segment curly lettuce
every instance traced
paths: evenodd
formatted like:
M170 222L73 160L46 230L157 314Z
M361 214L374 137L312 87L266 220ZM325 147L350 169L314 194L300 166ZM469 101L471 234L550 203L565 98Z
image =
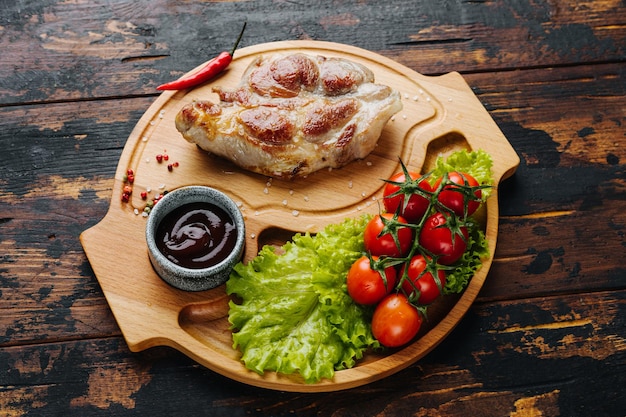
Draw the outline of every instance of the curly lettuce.
M492 169L493 163L490 155L483 150L478 150L469 152L465 150L457 151L451 154L445 159L441 157L437 158L434 169L431 177L436 178L442 176L445 172L458 171L465 172L473 176L480 185L493 185ZM483 199L488 198L491 190L489 187L482 189Z
M286 374L299 373L307 383L317 382L323 378L332 379L335 370L353 367L367 349L378 347L379 343L372 337L369 312L355 304L345 290L345 278L350 265L363 254L363 231L370 217L364 216L355 219L347 219L343 223L329 226L314 236L307 234L297 234L279 250L271 246L263 247L256 258L245 265L241 263L236 265L227 283L227 293L238 295L240 302L230 302L229 320L233 331L233 346L242 351L242 360L247 368L261 374L268 370Z
M381 348L371 332L371 309L355 304L346 291L345 281L350 265L364 253L363 232L370 217L366 215L328 226L317 235L297 234L280 249L270 246L263 247L256 258L246 264L240 263L235 266L226 285L227 293L238 297L237 302L230 301L229 320L233 334L233 348L241 350L243 362L247 368L261 374L269 370L285 374L299 373L306 383L315 383L325 378L332 379L335 371L353 367L368 349ZM477 224L469 228L468 250L448 273L443 293L449 294L462 292L481 265L481 259L488 256L488 246L484 234ZM491 171L492 161L487 153L479 150L471 152L463 151L455 152L445 159L438 158L432 175L439 176L454 170L466 172L475 177L480 184L488 185L492 183ZM489 195L489 187L483 190L484 199Z
M467 244L468 248L460 260L455 265L454 269L448 272L446 279L446 284L443 290L443 295L463 292L469 281L482 264L482 259L489 255L489 248L484 234L477 223L473 223L467 227L470 235ZM441 157L437 158L432 175L433 179L442 176L447 172L456 171L465 172L473 176L479 184L487 186L493 185L493 177L492 170L493 162L490 155L483 150L468 151L460 150L451 154L446 158ZM481 189L483 202L490 196L491 187Z

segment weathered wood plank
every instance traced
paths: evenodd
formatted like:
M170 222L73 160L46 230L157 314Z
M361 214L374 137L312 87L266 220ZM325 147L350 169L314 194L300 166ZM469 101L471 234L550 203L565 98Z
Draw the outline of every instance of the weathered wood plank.
M626 291L609 292L476 304L452 335L427 357L399 374L363 387L322 395L274 392L245 386L208 371L172 350L159 348L136 354L130 353L120 338L81 340L59 343L0 348L0 388L0 408L20 415L32 409L43 415L109 415L124 416L149 414L155 404L159 404L159 415L183 415L191 410L203 410L212 415L347 415L500 416L505 415L586 416L590 415L617 416L626 406L619 384L626 369L626 341L625 336Z
M244 20L249 22L242 46L287 39L310 39L346 43L381 53L424 74L438 74L452 71L471 72L527 68L572 65L588 62L622 62L626 53L626 9L619 0L608 0L580 3L576 1L549 3L525 0L512 3L504 0L486 2L454 0L435 2L428 0L413 1L409 8L404 1L366 2L285 2L273 0L250 2L157 2L146 0L131 2L97 1L6 3L0 16L0 48L3 58L0 62L0 104L111 97L154 93L156 85L176 77L200 64L221 51L230 49Z
M543 294L601 290L626 287L626 274L623 267L625 219L623 165L626 155L623 107L615 96L625 92L621 67L609 64L576 69L574 80L585 79L584 88L572 80L571 69L539 69L492 75L472 74L467 79L522 157L522 163L516 175L500 186L501 216L499 241L494 264L481 295L481 300L514 299ZM142 98L0 108L0 147L4 149L0 187L1 250L0 267L1 291L0 308L12 308L12 315L0 317L2 345L68 338L68 332L90 337L119 334L78 241L79 233L96 223L106 214L111 197L112 177L125 141L139 118L153 100ZM545 108L538 117L530 117L530 108ZM50 313L50 307L66 308L65 313ZM593 112L588 112L587 99L595 103ZM556 101L566 106L548 106L549 101Z

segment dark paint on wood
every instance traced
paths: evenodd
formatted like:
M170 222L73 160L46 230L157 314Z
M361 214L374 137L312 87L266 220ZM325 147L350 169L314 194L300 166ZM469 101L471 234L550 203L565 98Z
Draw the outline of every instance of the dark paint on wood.
M329 415L530 416L623 416L626 403L621 391L626 382L626 269L622 263L626 254L625 117L626 4L622 1L571 2L491 1L284 2L271 0L231 2L136 1L132 2L35 0L2 3L0 11L0 311L0 415L164 415ZM394 376L344 392L320 394L280 393L246 386L213 373L170 348L156 348L140 353L129 352L78 241L79 234L102 219L109 206L114 173L127 136L156 96L155 86L176 77L231 46L244 19L249 22L242 46L285 39L312 39L346 43L378 52L427 75L459 70L517 151L522 162L515 175L500 185L500 224L496 257L477 303L447 339L423 360Z

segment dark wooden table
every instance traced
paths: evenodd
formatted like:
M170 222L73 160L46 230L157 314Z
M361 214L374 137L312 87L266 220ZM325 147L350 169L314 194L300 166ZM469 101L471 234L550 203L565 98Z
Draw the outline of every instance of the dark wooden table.
M186 416L190 415L483 416L626 416L626 173L626 6L619 0L577 1L466 1L454 0L310 2L264 1L201 2L156 0L0 1L0 416ZM500 232L495 261L477 302L448 339L418 363L390 377L359 388L324 394L284 393L249 387L216 374L168 347L133 353L128 349L78 240L79 234L100 221L111 202L114 171L125 143L136 122L157 96L156 87L231 47L244 19L249 22L242 46L288 39L311 39L345 43L381 53L427 76L460 71L518 153L522 162L515 176L500 187Z

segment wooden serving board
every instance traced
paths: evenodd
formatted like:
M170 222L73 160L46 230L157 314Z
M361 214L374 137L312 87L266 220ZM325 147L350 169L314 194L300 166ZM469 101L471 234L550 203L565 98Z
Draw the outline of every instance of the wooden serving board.
M317 392L338 390L362 385L390 375L414 363L430 351L448 335L467 311L483 284L494 254L498 227L497 186L487 202L484 214L485 230L491 254L460 297L447 297L432 310L429 328L411 345L383 354L369 354L352 369L337 371L333 379L306 385L298 375L285 375L269 372L262 376L246 369L240 360L240 353L233 349L228 320L228 298L224 286L198 293L181 291L169 286L156 275L149 262L145 240L145 219L140 213L146 204L140 197L140 191L151 190L150 195L188 185L206 185L223 191L241 206L246 225L246 246L244 261L252 260L263 243L283 242L296 232L316 232L328 224L365 213L377 213L381 206L383 180L400 170L399 157L412 169L427 171L438 155L461 149L484 149L492 155L496 183L511 175L519 164L519 157L458 72L429 78L377 54L346 45L312 41L287 41L252 46L238 50L229 68L209 84L187 91L163 93L144 114L128 139L117 168L112 201L108 212L101 222L81 234L81 242L103 291L131 351L140 351L161 344L175 348L212 370L235 380L256 386L286 391ZM289 181L272 179L242 170L230 163L212 156L185 141L175 128L174 117L181 107L193 99L217 98L211 91L212 85L234 87L250 62L259 55L286 51L342 57L363 63L373 71L378 83L386 84L400 91L404 107L386 126L374 152L363 160L356 161L341 169L319 171L305 178ZM134 169L135 177L131 202L125 203L120 200L127 169ZM169 161L158 164L156 154L168 154ZM178 162L178 166L169 172L167 163Z

